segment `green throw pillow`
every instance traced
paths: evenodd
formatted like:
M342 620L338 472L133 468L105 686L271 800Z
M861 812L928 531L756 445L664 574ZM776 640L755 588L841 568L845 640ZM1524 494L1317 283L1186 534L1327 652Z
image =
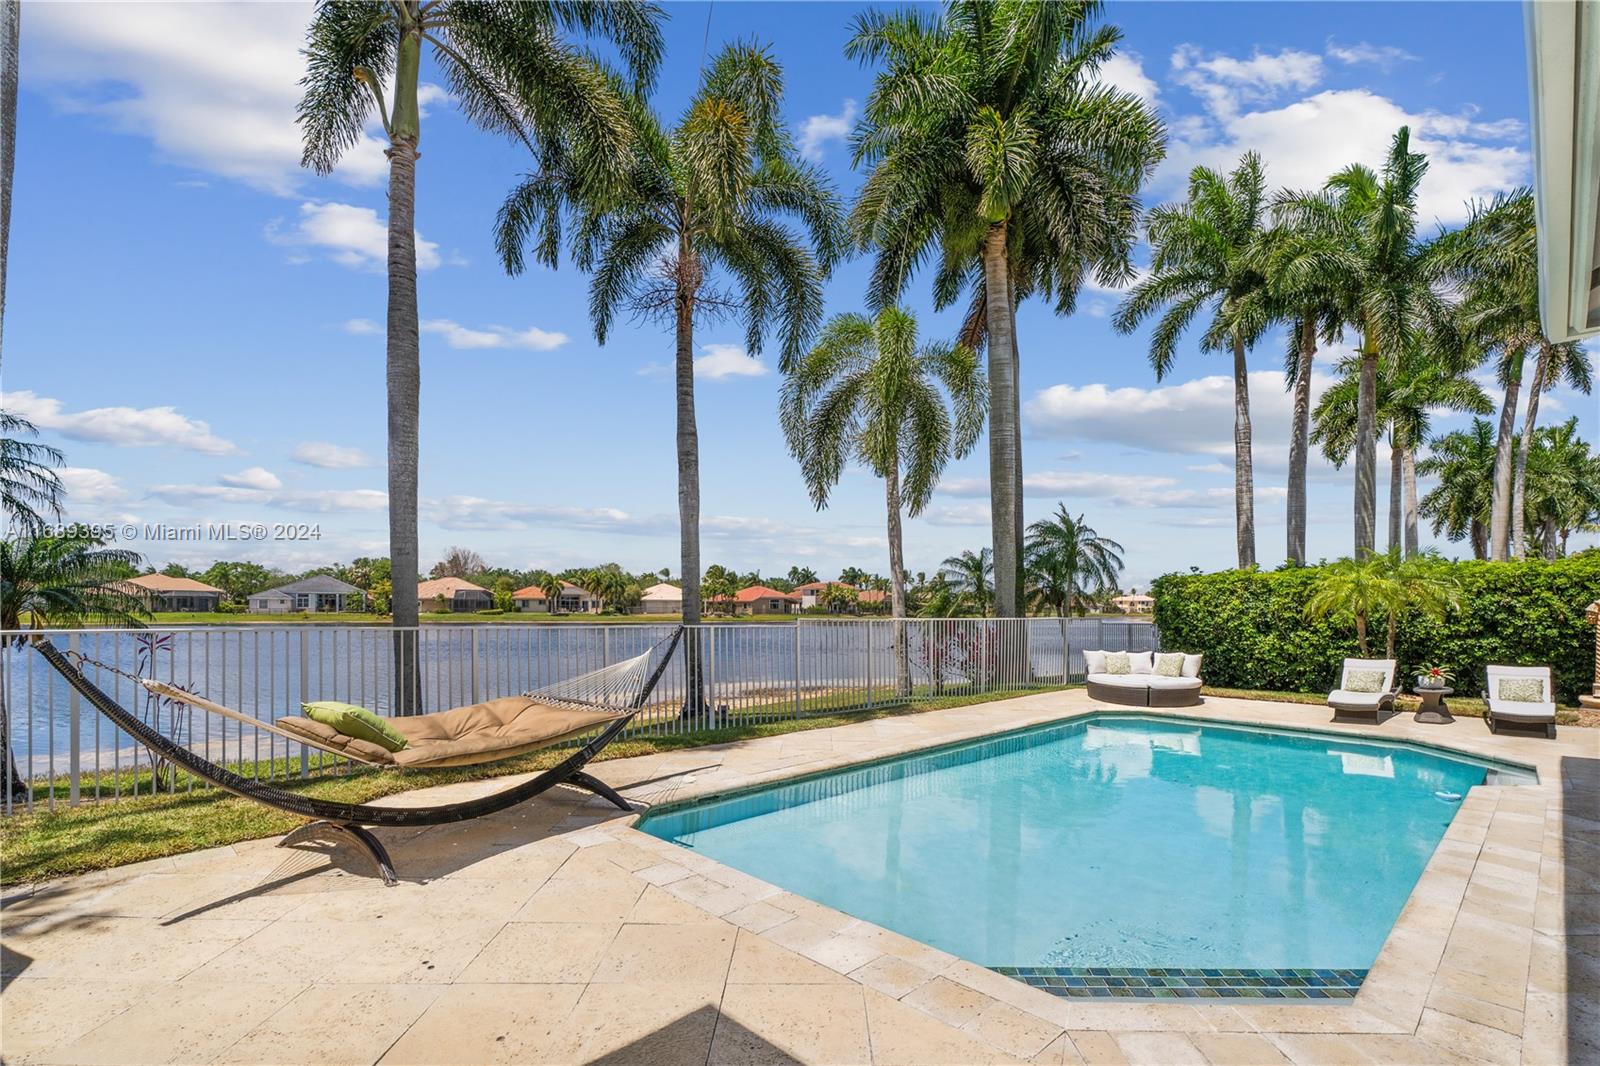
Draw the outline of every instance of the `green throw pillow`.
M1126 652L1108 652L1106 656L1105 669L1106 673L1114 675L1125 675L1131 673L1131 664L1129 656Z
M1497 698L1509 702L1520 702L1541 703L1545 702L1543 679L1538 678L1499 678L1497 688Z
M383 718L369 710L355 705L333 701L323 701L302 704L305 715L315 721L328 726L340 734L372 743L393 753L408 747L408 740Z
M1161 676L1178 677L1182 675L1182 669L1185 658L1184 653L1159 653L1155 656L1154 665L1154 673Z
M1384 670L1347 670L1345 677L1344 689L1349 692L1362 693L1375 693L1380 692L1385 676Z

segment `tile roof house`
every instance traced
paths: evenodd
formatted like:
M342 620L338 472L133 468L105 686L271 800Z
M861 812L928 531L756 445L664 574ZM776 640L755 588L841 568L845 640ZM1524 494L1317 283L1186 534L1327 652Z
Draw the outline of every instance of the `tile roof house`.
M493 595L487 590L463 578L448 577L421 581L418 586L418 598L421 611L440 612L468 612L493 608Z
M798 586L794 591L799 598L800 609L807 610L823 606L823 591L830 587L849 588L854 592L857 606L875 607L885 604L888 599L888 593L872 589L863 590L839 581L817 581ZM846 607L835 606L831 609L836 613L845 613Z
M646 614L680 614L683 606L683 593L681 587L667 583L658 583L647 588L641 593L640 610Z
M762 585L756 585L740 590L730 598L718 596L717 603L730 604L734 613L750 615L783 614L794 613L799 603L799 597L791 593L787 593Z
M605 606L601 597L571 582L562 581L557 606L558 612L571 613L599 613ZM524 612L547 612L551 609L546 592L540 586L528 586L513 592L514 609Z
M145 600L151 610L161 612L216 612L225 594L224 590L191 578L152 573L128 579L119 585L125 590Z
M365 605L366 595L357 587L328 575L314 575L303 579L257 592L248 597L247 608L250 613L269 613L341 611Z

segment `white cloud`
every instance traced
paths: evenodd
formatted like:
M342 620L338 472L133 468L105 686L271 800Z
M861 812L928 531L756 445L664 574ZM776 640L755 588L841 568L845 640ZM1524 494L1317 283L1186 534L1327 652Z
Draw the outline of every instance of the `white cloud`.
M695 376L717 381L729 377L760 377L771 373L770 368L757 358L748 355L743 346L734 344L708 343L701 346L702 355L696 357L694 361Z
M168 446L215 455L231 454L239 450L233 443L214 434L206 422L187 417L171 406L136 408L124 406L103 407L72 413L63 411L61 401L36 395L28 389L6 393L6 409L27 419L40 429L53 431L71 439L112 444L125 447Z
M227 486L268 491L282 488L282 482L277 476L259 465L234 473L222 475L219 480L222 485Z
M1157 102L1160 92L1155 81L1144 72L1142 56L1135 52L1123 51L1115 53L1099 67L1099 80L1118 89L1138 97L1151 104Z
M1468 200L1485 198L1527 180L1531 161L1525 148L1503 142L1512 127L1510 122L1479 122L1469 116L1409 112L1394 102L1364 89L1326 90L1280 107L1215 116L1215 120L1191 124L1170 142L1168 155L1155 179L1156 187L1176 195L1192 167L1203 164L1224 171L1231 170L1245 150L1257 150L1268 164L1268 179L1272 186L1316 190L1334 172L1354 162L1380 166L1394 134L1402 126L1411 126L1413 150L1426 153L1430 165L1419 190L1419 216L1424 231L1436 221L1447 223L1463 220Z
M649 377L665 376L672 371L672 367L658 361L650 361L638 368L635 372L636 376Z
M345 332L354 335L377 335L383 332L382 327L375 321L364 318L354 318L345 321L341 327Z
M589 508L504 501L465 495L455 495L421 501L421 510L432 521L443 528L454 530L519 530L548 525L595 531L638 532L664 532L670 523L664 516L638 517L620 509L603 507Z
M1024 407L1029 432L1049 439L1094 441L1149 452L1217 458L1230 473L1233 456L1233 384L1231 376L1215 375L1149 388L1059 384L1038 392ZM1285 470L1287 462L1287 442L1292 413L1292 394L1285 389L1283 375L1275 371L1257 371L1249 374L1253 454L1258 472ZM1313 404L1334 378L1314 370L1312 382Z
M1142 508L1208 509L1233 506L1234 492L1232 485L1198 489L1181 487L1180 479L1172 476L1090 471L1043 471L1024 475L1024 496L1067 500L1092 499L1108 501L1118 506ZM979 497L989 495L989 486L987 478L956 479L940 486L940 493L961 497ZM1256 485L1256 500L1280 498L1286 493L1282 487Z
M434 105L445 105L452 106L456 103L456 99L446 88L434 83L423 82L418 85L418 98L419 114L421 118L429 118L430 110Z
M442 336L451 348L460 349L522 348L540 351L549 351L566 344L570 338L564 333L544 330L534 327L518 330L492 325L482 329L473 329L447 319L423 320L419 325L422 332Z
M68 505L101 505L119 502L128 498L129 494L121 485L116 477L102 470L83 467L61 467L57 472L66 491Z
M940 505L929 508L919 517L931 525L943 527L989 527L991 523L991 510L987 504L961 504L957 505Z
M157 484L149 488L149 494L175 506L193 508L204 505L249 505L280 510L316 513L369 512L387 508L387 493L377 490L288 490L282 491L226 485ZM243 517L239 520L265 521L271 519L271 514L260 513Z
M387 263L387 224L373 209L335 202L319 203L307 202L300 205L298 219L289 226L280 218L268 224L264 233L269 242L292 249L291 261L306 262L314 251L321 251L335 262L351 268L382 271ZM418 270L435 270L442 262L438 245L415 234Z
M1361 42L1351 45L1340 45L1330 40L1326 48L1327 55L1347 65L1371 64L1386 69L1400 62L1416 61L1418 57L1399 47L1374 45L1367 42Z
M1235 114L1243 103L1269 100L1287 90L1306 90L1320 83L1323 71L1322 57L1316 54L1287 48L1275 53L1254 52L1247 60L1220 53L1206 54L1195 45L1179 45L1170 58L1173 79L1196 94L1214 114L1224 119Z
M824 156L823 148L828 142L845 139L849 134L857 114L857 102L853 99L844 99L840 113L833 115L822 114L809 116L801 125L799 147L802 157L819 162Z
M39 4L28 7L26 83L47 93L60 110L96 115L119 131L150 138L160 155L178 164L225 177L280 195L290 195L308 173L299 166L302 144L295 118L305 60L300 51L312 9L305 3L245 4L142 3L138 4ZM375 186L388 170L381 142L365 134L344 158L335 174L347 182Z
M343 446L325 442L306 442L296 446L290 455L293 460L306 465L327 469L361 468L375 465L375 461L359 448Z

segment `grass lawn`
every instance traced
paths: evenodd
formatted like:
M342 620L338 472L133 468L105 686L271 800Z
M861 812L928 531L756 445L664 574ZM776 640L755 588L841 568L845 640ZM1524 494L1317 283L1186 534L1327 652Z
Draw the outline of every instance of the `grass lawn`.
M1207 686L1202 689L1202 694L1226 698L1265 700L1326 706L1326 694L1259 690L1242 690ZM1457 717L1483 717L1487 709L1487 702L1479 697L1451 696L1445 700L1451 714ZM1600 726L1600 718L1578 708L1558 706L1556 714L1558 725L1577 726ZM1403 713L1414 713L1420 704L1420 697L1402 693L1396 700L1396 709Z
M152 797L149 771L120 776L122 794L137 792L139 798L66 807L67 787L64 778L54 783L58 809L53 813L41 810L0 820L0 884L9 885L49 879L286 833L304 820L207 787ZM687 734L634 738L614 742L595 759L601 761L779 735L1061 689L1043 688L1015 694L986 693L931 698L914 706L824 714L804 718L733 725ZM554 749L486 766L398 773L359 769L337 775L280 781L281 787L325 800L360 803L411 789L531 772L556 765L571 749ZM275 775L297 774L299 760L278 760ZM93 775L85 774L81 786L84 795L91 795L95 785ZM43 787L36 794L36 806L44 801Z

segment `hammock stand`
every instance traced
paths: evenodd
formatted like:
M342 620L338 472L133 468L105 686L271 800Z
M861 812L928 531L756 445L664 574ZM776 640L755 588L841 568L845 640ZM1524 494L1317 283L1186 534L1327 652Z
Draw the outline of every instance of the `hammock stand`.
M287 834L278 846L288 846L306 837L313 830L327 829L352 842L372 860L387 886L398 882L388 852L366 826L393 828L425 827L467 821L509 809L564 783L600 796L626 812L634 808L612 788L584 771L585 766L620 734L641 711L670 662L683 631L680 626L666 641L666 651L627 705L600 732L556 766L520 784L486 796L432 807L410 808L338 803L298 794L238 774L169 739L123 707L88 678L78 666L46 637L31 641L48 664L64 677L68 684L117 727L158 756L233 795L312 820ZM134 678L152 691L315 748L304 738L160 682ZM659 643L643 654L646 661L660 647ZM488 754L485 763L508 757ZM347 752L332 752L349 759ZM581 702L567 697L562 702Z

